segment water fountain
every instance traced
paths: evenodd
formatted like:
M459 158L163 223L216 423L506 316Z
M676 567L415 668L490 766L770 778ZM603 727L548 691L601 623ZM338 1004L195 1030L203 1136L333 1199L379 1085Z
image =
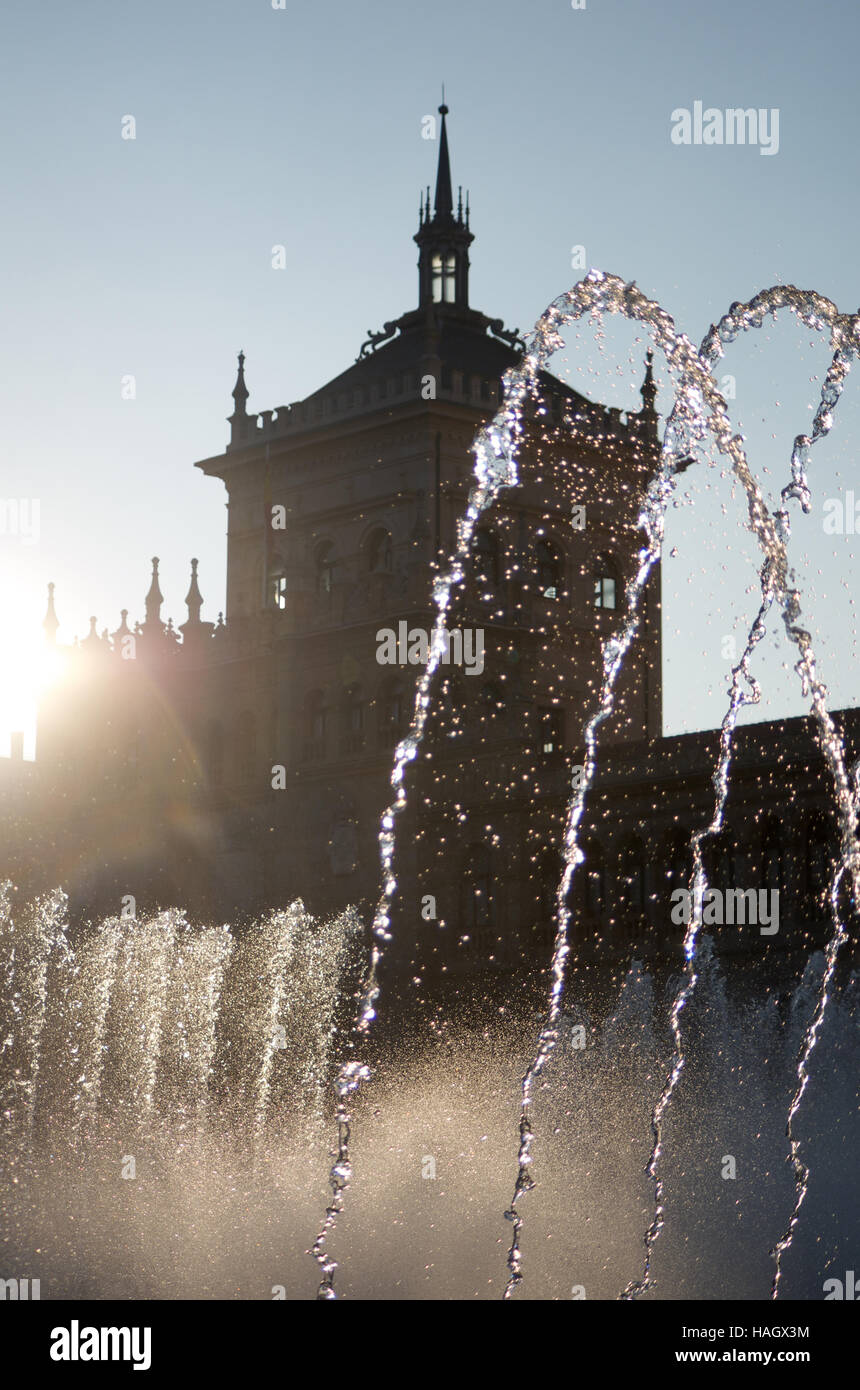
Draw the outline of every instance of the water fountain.
M787 1254L803 1240L802 1207L811 1231L828 1230L830 1258L850 1260L849 1177L817 1153L826 1184L816 1197L809 1182L816 1133L838 1130L844 1146L853 1143L850 1062L857 1036L856 981L835 990L846 908L860 887L856 797L791 579L789 503L809 509L808 451L826 432L860 339L860 322L817 295L782 285L734 306L696 350L661 307L618 278L593 271L541 316L517 370L507 372L500 411L475 440L475 481L449 568L434 581L435 626L426 667L417 679L411 728L395 751L391 800L380 825L381 885L352 1029L341 1016L354 1002L349 983L361 927L356 911L316 924L298 902L243 931L191 925L177 909L68 931L62 893L16 909L7 886L0 901L0 938L6 1015L0 1034L8 1249L20 1260L44 1259L58 1289L143 1294L192 1287L202 1296L302 1297L301 1255L311 1221L333 1068L336 1136L329 1176L331 1196L312 1251L319 1268L318 1298L335 1298L334 1233L357 1253L338 1278L354 1296L495 1296L636 1298L654 1289L654 1249L662 1250L664 1284L706 1298L730 1290L760 1298L772 1247L771 1294L779 1295ZM442 1022L407 1051L371 1050L380 994L380 967L392 935L397 829L433 702L454 591L462 583L479 519L517 479L523 411L569 322L613 313L642 325L664 355L676 390L656 472L642 501L639 566L627 587L622 625L602 646L602 684L584 731L585 767L570 788L546 1010L533 1053L513 1016L491 1029ZM647 579L662 550L664 518L679 473L709 438L728 460L747 500L749 523L761 547L761 603L732 679L713 778L713 815L691 837L690 915L678 948L682 974L664 1010L656 977L634 961L617 997L604 985L589 996L569 982L570 885L587 858L579 837L597 766L599 730L613 713L618 676L637 637ZM825 952L809 965L785 1019L768 996L754 1007L736 997L705 932L706 843L722 830L739 712L760 697L751 662L774 604L780 609L833 788L841 842L829 889L833 925ZM811 436L797 436L780 510L770 515L712 375L725 344L782 308L831 338L833 354ZM695 1136L707 1132L744 1175L745 1226L734 1242L716 1237L713 1217L732 1203L726 1182L697 1166ZM516 1181L505 1211L513 1231L502 1283L496 1249L512 1123L518 1132ZM362 1128L361 1182L354 1181L353 1134L371 1077L380 1101L374 1124ZM527 1193L545 1254L525 1280L522 1202ZM542 1182L533 1177L536 1092L544 1107ZM763 1181L783 1156L786 1112L793 1182ZM825 1035L833 1074L819 1095L812 1084ZM818 1269L807 1253L798 1266L805 1297L816 1297ZM612 1172L612 1205L595 1167ZM644 1268L629 1278L645 1230ZM234 1240L241 1210L251 1244ZM351 1189L350 1226L338 1223ZM696 1242L714 1273L702 1276ZM695 1096L684 1077L703 1081Z
M826 434L860 338L860 315L842 315L820 295L783 285L761 293L746 305L736 304L706 338L699 353L660 306L619 278L594 271L549 306L527 341L521 367L505 374L503 402L492 423L479 433L474 445L476 478L451 564L435 585L436 625L427 666L417 685L412 726L396 752L392 783L396 794L381 823L382 888L373 923L375 942L354 1032L365 1036L373 1023L378 992L378 966L389 935L391 901L397 887L392 871L396 819L406 806L405 770L421 746L433 681L439 665L452 589L462 581L478 518L518 477L516 460L524 400L535 392L538 374L562 343L561 328L585 314L619 314L647 325L677 382L675 404L665 429L660 466L647 491L640 520L645 539L638 571L627 586L625 627L602 643L604 679L595 710L585 727L585 776L577 778L569 803L563 871L558 888L552 980L545 1022L522 1082L517 1180L506 1216L513 1226L506 1299L522 1282L520 1199L533 1189L531 1108L533 1089L557 1045L568 958L569 893L574 872L584 859L577 835L594 774L598 730L613 711L616 679L639 627L642 596L651 571L660 554L672 480L709 433L730 463L747 496L750 525L762 550L762 604L733 677L729 707L722 726L720 755L714 777L716 800L713 820L692 838L694 869L689 883L694 907L684 940L685 980L671 1007L674 1059L652 1117L653 1146L647 1169L655 1188L654 1218L646 1233L644 1277L627 1285L623 1297L634 1298L651 1286L651 1248L664 1225L663 1186L657 1170L662 1150L662 1123L685 1063L679 1019L697 984L696 954L707 882L701 850L703 839L720 831L727 792L733 735L740 707L758 698L748 661L764 633L764 620L775 599L781 606L786 633L799 652L797 668L805 697L810 695L820 745L833 780L840 830L840 857L830 891L834 925L815 1014L804 1037L787 1125L797 1196L788 1229L775 1248L774 1299L778 1294L782 1257L790 1245L810 1176L793 1133L793 1122L808 1083L808 1064L822 1024L839 952L847 937L839 912L838 895L843 874L849 874L855 903L860 889L860 850L857 845L857 802L845 769L842 744L826 706L826 689L818 678L810 634L798 625L801 599L790 583L786 541L790 531L787 504L793 499L810 508L806 467L810 445ZM727 408L710 370L726 343L784 307L816 331L828 326L834 353L810 437L797 436L792 456L792 477L772 518L748 464L740 438L731 434ZM370 1075L369 1067L351 1058L342 1066L337 1082L338 1156L331 1172L332 1201L313 1250L323 1274L318 1297L332 1298L335 1263L328 1254L328 1241L350 1179L350 1097Z

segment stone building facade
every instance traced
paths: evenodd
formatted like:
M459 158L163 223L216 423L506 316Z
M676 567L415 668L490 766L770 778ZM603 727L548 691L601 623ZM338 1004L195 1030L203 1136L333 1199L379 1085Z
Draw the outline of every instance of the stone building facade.
M63 883L79 912L116 911L127 894L141 907L178 902L201 916L251 914L300 896L316 914L359 902L369 916L379 888L378 818L389 801L393 750L409 729L418 667L402 660L409 634L433 629L432 584L453 549L472 480L471 441L499 404L501 376L518 361L520 339L469 303L470 211L453 194L444 106L434 201L422 197L418 233L418 306L368 336L352 366L303 401L252 414L241 352L226 449L195 465L227 490L227 614L206 622L194 561L180 630L163 621L156 559L142 623L97 633L66 650L66 677L39 712L37 763L5 768L3 872L28 890ZM468 966L492 960L502 965L549 944L565 803L601 672L600 640L619 624L622 593L639 550L638 500L660 452L651 359L647 360L640 411L625 415L591 402L548 374L526 413L520 483L480 520L469 568L455 594L448 628L482 635L481 669L452 665L443 672L420 756L410 770L410 807L402 822L396 868L406 956ZM586 827L587 865L576 882L575 932L601 949L663 943L668 892L683 876L690 831L710 810L715 734L662 739L659 566L647 588L641 635L625 668ZM757 780L740 776L735 827L748 861L730 872L797 878L798 932L819 921L822 874L833 843L825 788L800 720L741 738L741 750L760 749ZM399 661L380 661L386 631L400 636ZM53 585L45 624L46 641L57 642ZM805 748L798 766L773 760L794 746ZM790 835L780 808L787 803L799 812Z

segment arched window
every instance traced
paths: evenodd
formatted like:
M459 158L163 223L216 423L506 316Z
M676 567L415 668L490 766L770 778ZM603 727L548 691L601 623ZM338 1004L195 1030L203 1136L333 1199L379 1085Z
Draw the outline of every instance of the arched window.
M631 836L623 843L619 857L619 881L620 899L622 910L637 915L645 911L648 896L646 860L643 842L636 836Z
M347 689L344 710L343 746L345 752L352 753L360 751L364 744L365 712L365 707L360 686L355 684Z
M383 528L372 532L367 544L368 569L372 573L390 573L393 567L392 540L390 533Z
M562 586L562 568L559 552L553 544L545 539L541 539L536 546L537 578L539 592L544 598L554 600L559 598Z
M474 564L476 576L490 584L496 584L498 580L498 542L496 536L485 528L481 527L476 531L474 541Z
M383 683L380 689L378 701L378 723L380 744L384 747L393 747L399 740L405 728L405 719L406 709L403 682L398 677L389 677Z
M283 611L287 605L287 579L282 570L277 570L269 574L269 593L268 598L269 606Z
M254 777L256 770L256 723L254 715L247 711L240 715L237 725L236 751L237 759L237 772L239 780L243 782L251 781Z
M833 867L830 846L830 836L827 818L821 813L815 813L808 819L806 828L805 869L807 908L811 916L818 918L827 916L827 899Z
M434 302L454 303L456 299L456 256L450 253L443 256L439 254L434 255L431 262L432 298Z
M615 610L617 606L618 594L617 570L614 563L609 556L599 556L593 571L592 591L594 607L600 609Z
M461 933L469 937L471 945L479 949L486 948L494 914L494 900L490 853L485 845L474 845L469 847L460 882L460 923Z
M678 889L687 890L692 869L692 852L689 838L681 828L673 827L664 838L661 853L661 863L664 867L662 871L664 887L663 893L667 907L672 906L672 893Z
M207 767L209 780L211 787L222 787L224 778L224 734L223 727L218 720L210 722L207 740Z
M327 732L328 714L325 704L324 692L320 689L310 691L306 699L306 711L305 715L306 737L304 755L307 760L318 760L324 758Z
M562 870L562 864L558 852L550 848L545 848L537 860L537 898L538 918L536 935L540 943L548 945L554 940L556 923L558 885Z
M771 891L784 892L787 878L787 865L781 825L777 817L768 817L762 835L761 870L762 886Z
M314 553L315 575L315 587L317 595L326 595L331 593L333 588L334 574L333 543L326 541L318 545Z

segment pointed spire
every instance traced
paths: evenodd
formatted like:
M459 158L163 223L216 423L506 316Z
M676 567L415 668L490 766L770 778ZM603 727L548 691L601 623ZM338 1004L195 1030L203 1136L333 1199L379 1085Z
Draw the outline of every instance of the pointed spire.
M46 642L52 645L56 645L56 636L59 626L54 605L54 596L55 586L54 582L48 582L48 601L46 614L42 624Z
M199 623L203 600L199 589L197 576L198 562L197 558L191 558L191 578L189 590L184 600L188 610L188 623Z
M453 198L446 121L449 108L443 103L438 109L442 119L435 195L434 214L437 219L453 219Z
M643 402L643 409L654 413L657 390L654 380L652 367L653 361L653 350L649 348L646 354L646 373L640 392Z
M126 608L121 611L121 622L119 627L111 635L114 648L116 651L121 647L125 638L132 635L127 623L128 611Z
M160 607L163 602L163 596L160 590L158 572L159 560L157 556L152 558L152 575L151 584L145 600L146 616L145 623L147 627L161 627Z
M245 381L244 372L245 353L240 350L238 357L238 369L236 381L232 394L234 405L233 413L227 418L231 428L230 446L239 445L249 437L249 429L255 428L256 417L248 415L246 406L249 394Z
M468 228L468 197L464 224L462 189L460 189L456 213L454 205L446 118L449 110L443 94L443 101L438 109L442 119L439 145L434 212L430 217L430 195L428 186L424 215L414 239L420 248L419 267L419 309L439 304L454 306L458 309L468 309L469 246L474 238Z
M203 601L197 579L198 561L195 557L191 559L191 578L188 592L185 598L185 603L188 610L188 620L180 626L179 630L182 634L184 647L203 641L212 635L215 626L210 622L202 622L200 617Z
M240 350L238 357L238 370L236 382L232 394L234 402L234 417L243 417L247 415L246 405L249 395L245 382L244 371L245 353Z
M646 354L646 369L644 381L640 389L640 393L643 403L642 409L638 414L639 428L651 441L656 440L658 431L658 415L656 409L657 388L653 375L653 350L649 349Z

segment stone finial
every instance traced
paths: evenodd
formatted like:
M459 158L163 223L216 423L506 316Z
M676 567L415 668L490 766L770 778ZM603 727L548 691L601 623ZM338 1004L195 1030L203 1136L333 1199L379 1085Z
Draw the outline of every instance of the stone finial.
M55 583L49 582L47 587L48 591L48 601L46 614L42 624L46 642L52 645L56 645L56 637L59 625L55 610L54 599Z
M195 557L191 559L191 578L189 590L184 600L188 610L188 623L199 624L203 600L199 589L197 575L198 561Z
M238 357L238 369L236 382L232 394L234 402L234 417L245 417L247 413L246 405L249 395L244 376L245 353L240 350Z
M145 622L148 627L161 626L160 608L163 602L163 596L160 589L158 572L159 560L157 556L152 558L152 577L150 587L145 599L146 617Z

